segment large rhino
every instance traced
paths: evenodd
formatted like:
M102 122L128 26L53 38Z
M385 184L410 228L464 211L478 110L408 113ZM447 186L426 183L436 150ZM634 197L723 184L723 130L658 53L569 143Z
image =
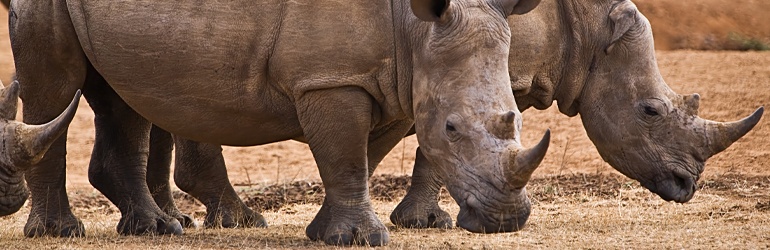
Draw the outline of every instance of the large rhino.
M679 95L669 88L660 74L656 61L651 27L648 21L630 0L557 1L546 0L529 15L508 17L516 45L511 47L509 68L512 78L511 84L518 106L522 111L530 107L545 109L556 101L561 112L568 116L580 115L587 134L604 160L621 173L633 179L665 200L683 203L689 201L696 191L696 184L708 158L724 150L751 130L759 122L765 108L761 107L749 116L739 121L725 123L706 120L698 117L699 94ZM429 161L422 160L422 149L418 149L410 190L389 218L394 224L412 227L452 227L452 218L438 207L437 200L443 177L433 171ZM462 212L458 218L458 225L463 223Z
M586 130L602 157L616 169L666 200L685 202L693 197L699 175L703 172L705 162L709 157L722 151L753 128L764 113L761 107L748 117L736 122L724 123L709 121L698 117L699 94L681 96L672 91L662 79L656 63L651 27L646 19L631 1L616 0L566 1L546 0L530 14L508 18L513 40L509 56L509 71L512 78L511 84L518 106L522 111L530 107L546 109L556 101L561 112L568 116L580 114ZM208 208L205 225L231 227L242 225L253 225L256 214L245 206L230 185L219 146L177 138L175 178L177 186L203 202ZM394 224L412 227L452 227L452 218L438 207L437 198L442 182L442 175L431 166L431 161L418 148L410 191L390 216ZM458 224L465 228L473 228L464 217L471 215L465 209L458 217Z
M145 179L151 123L179 136L198 141L228 145L256 145L291 139L306 141L314 154L327 194L320 211L307 228L306 236L333 244L385 244L389 240L387 229L376 217L368 199L367 174L414 125L425 156L436 163L450 191L463 210L475 214L466 218L471 231L503 232L521 229L529 215L530 204L524 186L548 148L549 133L533 149L523 149L520 144L521 116L509 88L508 59L511 38L506 16L525 13L537 6L539 0L410 0L346 2L273 0L213 2L101 1L60 0L56 1L15 0L10 11L11 38L26 123L39 124L51 120L68 104L72 94L80 88L95 113L96 139L89 171L89 181L119 208L122 215L117 231L124 234L153 233L183 233L179 222L162 211L153 201ZM1 180L19 180L23 174L32 193L32 209L24 232L28 235L83 235L83 226L70 211L64 188L66 138L46 133L18 133L13 129L4 136L51 146L43 158L44 149L8 152L13 161L0 167ZM23 184L3 182L0 197L0 214L14 213L26 198ZM41 34L53 36L41 40ZM23 142L17 148L28 148Z

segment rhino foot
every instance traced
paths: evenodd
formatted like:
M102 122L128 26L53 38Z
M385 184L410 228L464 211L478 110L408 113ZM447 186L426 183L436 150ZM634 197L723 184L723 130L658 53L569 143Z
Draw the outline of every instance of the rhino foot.
M232 228L243 227L247 228L258 227L268 227L267 222L261 214L252 210L242 203L240 205L226 206L207 206L208 209L204 224L209 228L215 228L219 227L226 228Z
M163 213L153 214L143 214L135 211L131 213L125 214L121 218L117 228L118 233L124 235L164 235L169 234L178 235L182 235L184 231L181 223L176 219Z
M181 213L179 210L174 210L172 211L166 211L167 214L180 222L182 227L185 228L193 228L197 227L195 220L190 216L186 214Z
M357 245L380 246L386 245L389 241L389 234L387 229L379 220L371 209L336 209L326 204L324 204L314 219L306 230L306 235L312 240L323 240L326 244L333 245Z
M26 237L40 237L44 236L63 237L85 237L85 228L82 222L70 213L62 218L54 218L42 219L46 217L42 217L38 216L33 213L30 213L28 220L24 228L24 233Z
M453 227L453 222L451 216L447 212L442 210L435 201L427 202L420 200L413 199L409 196L406 196L398 205L390 215L390 219L392 223L398 226L409 228L443 228L448 229Z

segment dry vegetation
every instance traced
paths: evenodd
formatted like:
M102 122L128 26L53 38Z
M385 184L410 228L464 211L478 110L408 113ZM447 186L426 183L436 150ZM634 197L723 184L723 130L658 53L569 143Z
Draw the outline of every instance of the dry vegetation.
M603 162L583 131L579 117L567 118L552 108L543 111L529 110L525 113L524 144L532 146L547 127L553 130L552 147L528 189L534 202L532 214L526 229L516 233L486 235L469 233L460 229L444 230L421 230L394 228L387 217L404 193L414 159L415 138L408 138L394 149L379 168L371 186L376 212L390 228L392 243L386 248L409 249L436 248L440 249L575 248L770 248L770 123L766 116L754 130L727 150L709 160L696 197L687 204L666 203L633 181L619 175ZM87 183L87 167L93 140L93 114L84 102L81 106L69 132L68 189L75 212L87 226L87 237L77 239L42 238L26 239L21 234L29 209L28 205L12 216L0 218L0 249L71 249L76 248L129 249L316 248L333 248L306 239L304 229L314 216L323 193L311 154L304 143L288 142L245 148L224 148L230 176L244 200L254 208L261 209L271 226L266 229L189 229L184 236L172 237L146 236L119 236L114 229L120 216L116 208ZM658 59L663 75L672 89L682 94L698 92L702 98L700 115L716 120L734 120L746 115L761 105L770 106L770 54L759 52L658 51ZM652 22L658 48L670 49L683 48L714 49L697 44L722 44L720 48L729 48L726 44L731 33L766 43L770 37L770 17L765 13L769 7L765 0L724 2L715 0L680 1L636 0L637 4ZM181 209L201 222L205 208L177 190L176 196ZM13 70L7 38L0 42L0 79L7 82ZM452 214L459 212L455 204L445 195L440 203ZM0 21L0 37L7 37L5 24Z
M433 229L421 230L397 228L389 224L393 240L387 248L404 249L424 249L489 248L493 249L532 248L745 248L770 247L770 193L767 188L770 182L767 177L721 176L703 181L697 198L685 205L664 202L624 177L613 174L576 174L536 179L528 188L534 201L533 212L527 227L522 231L516 233L481 235L458 229L445 230ZM41 238L37 239L26 239L19 233L26 217L24 212L0 219L0 246L5 249L48 248L83 248L114 249L137 248L168 249L333 248L305 239L304 228L318 209L317 201L322 197L322 193L304 193L302 185L314 186L312 182L302 182L253 186L240 192L245 196L268 192L288 194L284 197L276 196L255 205L266 209L265 216L272 224L268 229L189 229L184 236L118 236L114 229L119 213L110 207L105 199L93 190L71 191L77 214L81 216L89 230L88 236L80 239ZM383 221L387 221L387 216L396 203L393 197L404 194L403 177L375 177L372 185L383 187L372 192L377 213ZM203 207L179 194L177 200L184 208L193 209L198 220L202 220ZM440 204L451 213L458 213L458 207L445 196ZM277 201L287 201L286 205L279 208L271 207Z

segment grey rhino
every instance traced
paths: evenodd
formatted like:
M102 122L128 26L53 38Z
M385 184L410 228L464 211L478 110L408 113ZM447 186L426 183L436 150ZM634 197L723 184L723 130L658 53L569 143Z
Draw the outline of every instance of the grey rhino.
M568 116L580 114L586 130L603 158L616 169L666 200L685 202L693 197L697 181L707 159L725 149L753 128L764 113L762 107L746 118L736 122L722 123L705 120L697 117L699 94L681 96L672 91L663 80L657 67L650 24L631 1L606 0L576 1L545 0L532 14L508 17L513 40L509 56L509 71L512 78L511 87L521 112L530 107L546 109L556 101L561 112ZM254 212L245 206L230 185L219 146L181 139L177 139L175 178L178 187L207 204L206 225L230 227L253 224ZM391 215L393 224L410 227L452 227L452 220L448 213L440 209L436 201L443 177L431 166L431 162L418 148L410 190ZM465 228L482 228L477 225L466 225L472 221L463 218L471 215L465 210L458 215L458 224Z
M516 46L511 46L509 64L512 80L511 84L518 106L522 111L530 107L546 110L555 100L561 112L568 116L580 115L587 134L604 160L624 175L638 181L643 186L667 201L682 203L689 201L696 191L696 184L708 158L724 150L751 130L759 122L765 108L761 107L749 116L739 121L724 123L698 118L699 94L680 95L671 90L662 78L656 62L651 26L648 21L630 0L557 1L545 0L536 10L526 16L513 16L508 18ZM394 224L410 227L452 227L452 218L438 207L437 200L442 178L420 154L422 150L418 148L412 178L412 186L389 218ZM464 223L462 212L458 217L458 225Z
M433 161L462 210L477 211L468 224L478 224L501 232L519 230L528 219L530 206L525 189L526 182L543 157L548 146L548 132L536 147L524 150L520 144L521 116L509 88L508 59L511 38L506 16L525 13L537 6L540 0L410 0L347 2L265 0L217 2L97 1L61 0L52 2L16 0L10 8L11 39L27 124L39 124L56 116L56 112L67 105L70 95L80 88L95 113L96 139L89 171L89 181L120 209L122 216L117 228L122 234L161 233L182 234L180 222L165 213L152 198L145 177L150 148L151 123L178 136L202 142L229 145L256 145L291 139L306 141L314 154L327 194L321 209L306 231L308 238L334 244L386 244L389 240L387 228L376 218L368 196L367 174L414 125L425 156ZM31 194L32 208L24 233L30 236L41 235L79 236L85 233L82 224L70 211L64 187L66 137L13 133L9 135L52 144L43 159L14 155L24 164L4 164L1 181L25 175ZM26 197L23 185L1 185L0 214L14 213ZM52 35L51 39L40 39L41 34Z

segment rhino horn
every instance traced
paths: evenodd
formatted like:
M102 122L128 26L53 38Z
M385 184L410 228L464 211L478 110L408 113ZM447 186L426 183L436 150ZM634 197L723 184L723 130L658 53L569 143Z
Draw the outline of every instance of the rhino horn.
M9 86L0 90L0 119L11 120L15 120L16 118L19 93L19 86L18 81L14 81Z
M66 110L53 120L47 123L39 125L30 125L19 123L14 132L14 135L21 150L13 151L12 159L21 167L28 166L37 163L44 156L48 149L67 129L74 116L77 109L81 94L79 89Z
M515 122L516 115L514 111L510 111L500 115L498 119L492 120L493 121L488 128L489 132L490 132L497 137L503 139L511 139L515 138L516 123Z
M518 151L519 152L512 156L510 161L514 163L509 172L507 178L510 185L515 188L521 188L525 186L529 180L532 174L544 158L550 143L550 129L548 129L538 144L531 148Z
M753 114L738 121L722 123L722 122L705 121L706 127L705 131L707 139L708 146L706 154L706 158L710 157L724 150L751 130L760 120L764 111L764 107L759 107Z

